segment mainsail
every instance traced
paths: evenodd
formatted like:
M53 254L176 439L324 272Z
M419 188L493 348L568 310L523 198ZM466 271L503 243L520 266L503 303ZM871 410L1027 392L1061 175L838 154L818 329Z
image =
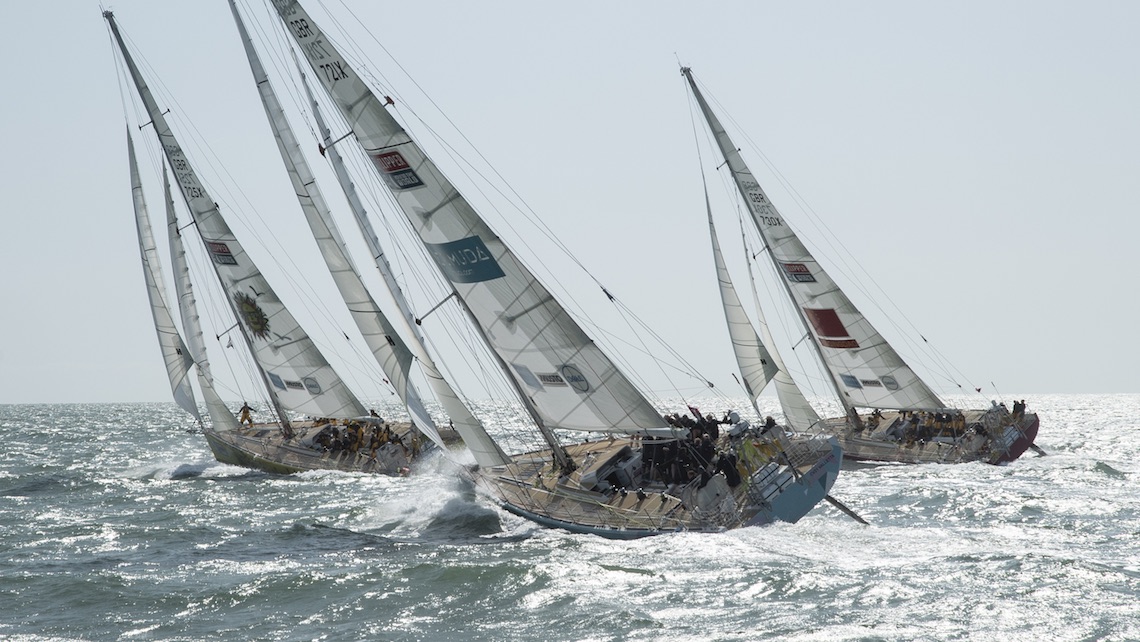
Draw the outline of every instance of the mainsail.
M165 155L173 171L226 296L264 378L269 394L281 407L318 417L347 417L364 415L366 410L334 371L273 290L232 232L222 216L217 205L207 192L186 157L127 49L111 13L104 12L137 90L145 106ZM283 422L288 421L283 412L279 413Z
M814 258L773 205L744 162L739 152L699 91L689 69L684 67L683 72L723 156L758 231L763 238L776 269L833 380L841 401L849 411L855 407L914 409L939 409L946 406L871 325Z
M295 0L273 0L279 14L356 137L439 268L450 283L540 423L540 427L636 433L665 426L662 417L463 198L401 126Z
M153 319L174 399L178 405L202 424L202 419L197 406L189 377L189 370L193 362L190 353L180 335L166 302L161 266L145 200L132 138L128 130L127 137L131 180L136 226L145 281Z

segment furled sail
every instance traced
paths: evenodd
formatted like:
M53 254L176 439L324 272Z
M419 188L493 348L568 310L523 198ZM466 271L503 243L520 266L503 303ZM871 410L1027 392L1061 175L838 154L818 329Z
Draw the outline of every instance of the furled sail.
M202 419L197 406L189 377L189 370L193 362L190 353L182 339L166 302L161 266L145 200L132 138L129 132L127 136L134 211L143 270L154 323L174 399L178 405L202 424Z
M781 280L792 298L841 395L841 401L848 408L867 407L917 409L937 409L945 406L940 400L872 326L814 258L773 205L744 162L739 152L699 91L689 69L685 68L683 72L732 174L735 182L758 230L766 244Z
M363 415L367 412L328 363L275 293L232 232L194 171L129 53L111 13L105 12L110 27L178 183L221 284L253 354L266 380L268 390L282 407L317 417L346 417Z
M482 219L396 121L295 0L273 0L281 18L354 133L439 268L458 294L490 345L546 427L635 433L665 426L662 417Z

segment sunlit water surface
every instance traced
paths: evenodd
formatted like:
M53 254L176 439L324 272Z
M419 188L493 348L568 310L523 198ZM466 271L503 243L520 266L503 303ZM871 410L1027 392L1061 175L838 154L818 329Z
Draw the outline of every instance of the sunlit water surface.
M623 543L544 529L501 511L457 479L449 465L437 460L406 480L323 472L279 477L218 464L173 404L0 405L0 638L19 640L759 640L1140 640L1140 395L1051 395L1028 398L1043 420L1038 443L1049 456L1028 455L1010 466L862 466L845 469L832 493L873 523L867 528L822 505L800 522L710 535L676 534Z

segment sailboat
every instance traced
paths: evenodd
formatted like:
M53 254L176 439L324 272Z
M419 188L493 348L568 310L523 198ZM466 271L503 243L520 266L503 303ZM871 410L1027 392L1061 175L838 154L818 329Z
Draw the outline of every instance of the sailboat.
M763 341L755 335L734 291L717 242L710 205L708 215L726 317L748 393L754 401L768 381L773 378L788 426L797 431L828 435L840 441L848 460L911 463L954 463L981 461L996 464L1010 463L1032 447L1040 425L1037 415L1026 411L1024 402L1016 402L1012 412L996 401L981 409L950 408L915 372L857 308L804 245L760 185L701 92L689 67L680 70L709 128L734 183L776 273L788 297L845 415L821 420L784 367L760 311Z
M207 356L165 164L163 168L172 258L180 310L189 341L183 341L166 301L161 271L132 141L128 133L129 157L136 224L152 314L176 402L195 418L218 461L279 473L323 469L388 474L407 474L413 461L431 444L421 442L424 435L441 448L458 439L444 440L406 377L413 356L374 304L342 249L337 231L322 217L323 199L307 185L308 168L288 154L292 133L275 126L274 133L323 255L346 302L370 344L371 351L396 386L414 421L394 424L365 409L294 318L241 245L192 167L127 49L111 12L103 13L161 145L167 163L172 169L235 320L234 326L249 349L278 421L256 423L244 414L240 421L216 393ZM207 426L199 414L187 373L194 364L211 422ZM266 98L266 109L273 123L272 101ZM307 415L307 419L296 419L288 413Z
M780 439L742 421L730 421L723 433L715 420L663 416L464 197L388 110L392 100L381 100L296 0L273 0L283 24L350 130L325 145L354 144L371 161L370 170L385 186L451 292L447 298L453 299L474 328L529 417L527 431L537 431L546 447L496 460L476 454L477 465L469 471L476 485L508 511L547 526L623 539L680 531L715 531L776 521L796 522L826 497L839 472L843 451L833 438ZM565 442L560 435L575 431L604 434L602 439Z

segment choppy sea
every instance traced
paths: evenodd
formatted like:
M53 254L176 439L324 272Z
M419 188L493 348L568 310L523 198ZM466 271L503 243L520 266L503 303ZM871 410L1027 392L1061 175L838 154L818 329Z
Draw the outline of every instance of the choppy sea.
M713 534L675 534L624 543L545 529L502 511L464 485L442 461L404 479L333 473L276 476L219 464L173 404L0 405L0 639L21 640L1021 640L1140 640L1140 395L1025 395L1042 420L1038 442L1048 456L1028 455L1010 465L862 466L845 468L832 493L872 523L865 528L823 504L800 522Z

